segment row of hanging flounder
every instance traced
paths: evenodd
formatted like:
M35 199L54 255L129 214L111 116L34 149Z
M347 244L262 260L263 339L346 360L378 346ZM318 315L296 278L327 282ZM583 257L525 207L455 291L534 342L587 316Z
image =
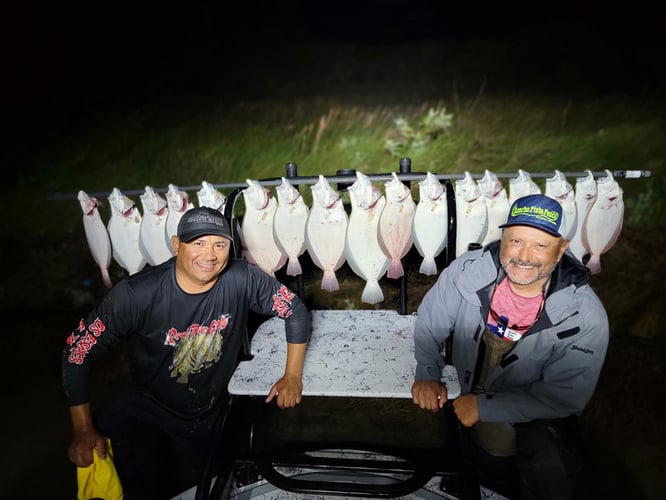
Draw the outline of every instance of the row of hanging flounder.
M429 172L419 184L419 202L415 203L410 189L393 173L382 194L366 175L356 172L357 179L348 190L352 211L347 215L339 192L334 190L323 175L312 187L312 208L306 205L298 190L285 177L276 188L277 199L257 181L247 179L248 187L242 191L245 209L239 233L244 258L272 276L287 263L286 274L296 276L302 273L299 257L307 250L314 264L324 272L320 288L329 291L339 290L336 272L346 261L354 273L366 281L361 300L372 305L385 299L378 281L385 275L389 278L400 278L404 273L401 260L414 245L422 259L419 272L432 276L438 272L435 260L447 246L449 219L445 187ZM172 257L170 240L183 213L193 206L185 192L170 183L165 200L148 185L140 196L143 208L143 217L132 200L115 188L109 197L111 216L106 227L99 213L97 200L80 191L78 196L82 207L85 232L93 256L101 270L106 287L111 285L108 269L112 258L131 275L148 265L157 265ZM558 201L563 207L563 235L570 241L569 250L582 261L589 254L587 265L593 274L600 272L600 257L612 247L621 232L624 208L621 188L607 169L606 175L595 179L591 171L575 180L575 189L560 171L547 180L544 194ZM456 230L456 257L462 254L471 243L485 244L500 237L499 225L505 222L512 202L522 196L542 192L526 171L519 170L517 177L509 179L508 193L496 175L489 171L476 182L468 172L455 182ZM224 212L226 197L205 180L198 194L199 204Z

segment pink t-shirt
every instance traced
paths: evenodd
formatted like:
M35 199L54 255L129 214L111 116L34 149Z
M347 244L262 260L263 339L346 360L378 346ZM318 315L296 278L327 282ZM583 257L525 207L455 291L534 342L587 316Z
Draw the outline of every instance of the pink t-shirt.
M491 308L488 318L487 325L489 331L506 341L513 342L519 340L535 321L542 307L544 298L543 294L530 298L520 296L513 291L509 285L509 281L506 277L496 288L491 299Z

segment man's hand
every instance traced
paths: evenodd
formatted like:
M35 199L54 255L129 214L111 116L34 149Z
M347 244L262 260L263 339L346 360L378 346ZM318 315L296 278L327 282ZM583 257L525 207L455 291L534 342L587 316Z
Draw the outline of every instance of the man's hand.
M301 344L287 343L287 355L285 373L281 379L272 387L265 401L268 404L277 396L277 406L280 408L288 408L293 407L300 403L303 389L302 380L303 365L307 344Z
M87 467L93 463L93 449L97 449L97 453L102 460L106 458L106 447L104 437L93 428L87 430L75 432L74 436L68 448L68 455L70 460L78 467Z
M475 394L463 394L453 401L453 405L455 413L462 424L467 427L470 427L479 421L477 397Z
M277 397L277 406L280 408L289 408L295 406L301 402L302 394L302 381L300 376L289 375L285 375L272 387L265 401L266 403L270 403L276 395Z
M437 411L443 407L447 400L447 391L445 386L440 381L434 380L425 380L423 381L415 381L411 391L414 404L419 406L422 409Z
M98 454L101 459L106 459L106 444L104 438L96 429L93 422L90 404L86 403L75 406L70 406L70 414L72 421L74 436L68 448L68 455L70 460L78 467L87 467L93 463L93 449L97 449Z

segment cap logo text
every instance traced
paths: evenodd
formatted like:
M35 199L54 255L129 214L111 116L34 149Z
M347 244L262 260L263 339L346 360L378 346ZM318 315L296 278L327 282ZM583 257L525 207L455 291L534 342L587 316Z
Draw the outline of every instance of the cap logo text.
M514 206L511 211L511 217L523 216L532 217L546 222L555 226L556 226L559 218L559 214L557 211L553 211L537 206L532 205L522 207Z
M208 214L192 214L186 221L188 224L193 223L210 223L218 225L223 227L223 224L221 220L217 218L213 217Z

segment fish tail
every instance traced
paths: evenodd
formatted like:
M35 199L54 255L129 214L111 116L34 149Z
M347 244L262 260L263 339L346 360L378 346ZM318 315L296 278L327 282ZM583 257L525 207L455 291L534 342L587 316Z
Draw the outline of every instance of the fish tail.
M391 279L395 279L399 278L404 275L404 270L401 262L399 258L395 258L391 260L389 267L387 271L387 277Z
M334 271L324 271L323 278L321 284L321 289L331 292L339 290L339 284L336 275Z
M419 269L419 272L426 275L433 275L437 274L437 270L436 263L433 257L424 257Z
M592 274L596 274L600 272L601 271L600 256L596 254L592 254L586 265L590 270Z
M297 276L302 274L302 268L299 261L298 257L289 257L288 264L286 274L290 276Z
M371 281L367 281L362 294L361 300L366 303L373 304L380 302L384 300L384 296L379 283L375 280Z
M102 268L101 271L104 283L107 288L112 288L113 285L107 268Z

